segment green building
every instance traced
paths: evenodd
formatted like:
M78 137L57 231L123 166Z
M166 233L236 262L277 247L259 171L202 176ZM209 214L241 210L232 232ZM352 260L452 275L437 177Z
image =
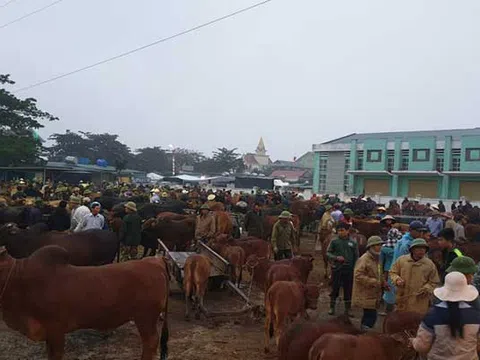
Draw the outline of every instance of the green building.
M364 194L397 197L416 197L434 199L457 199L464 197L469 200L480 200L480 128L467 129L377 133L353 134L320 144L313 145L314 159L314 170L313 191L319 193L344 193L354 195Z

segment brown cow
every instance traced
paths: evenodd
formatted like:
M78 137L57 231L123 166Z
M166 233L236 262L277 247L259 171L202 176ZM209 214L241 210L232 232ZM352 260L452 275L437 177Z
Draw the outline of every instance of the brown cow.
M232 246L238 246L244 249L245 253L245 257L247 258L252 255L256 255L259 258L265 258L269 259L271 255L271 247L269 243L263 240L255 238L247 238L243 239L233 239L228 241L228 244Z
M142 231L147 234L149 239L152 239L151 244L156 250L156 242L158 238L166 245L169 250L185 251L194 237L195 231L195 218L190 216L189 216L182 220L171 220L167 218L153 218L145 221L142 227Z
M353 218L353 226L360 234L364 235L367 239L372 236L381 234L380 233L381 229L380 220L368 219Z
M237 246L232 246L224 244L218 243L211 244L211 248L219 254L231 264L233 268L232 278L232 282L238 286L240 285L242 279L243 267L245 263L245 251L241 247Z
M409 353L413 355L415 353L408 344L408 340L399 334L388 335L378 334L368 334L357 336L346 334L328 333L321 336L311 347L309 353L309 360L362 360L366 359L377 360L383 360L402 359Z
M0 295L0 304L3 309L3 319L9 327L23 334L33 341L46 341L48 360L62 360L64 355L65 334L80 329L112 330L129 321L134 321L137 327L143 343L142 360L152 360L156 354L159 340L157 325L158 321L163 322L161 341L161 359L166 359L168 335L167 314L169 287L169 275L164 259L152 258L96 267L79 267L68 265L68 252L59 246L45 246L27 258L14 260L6 251L0 252L0 289L3 289Z
M215 214L216 224L215 228L216 230L216 234L221 234L232 235L233 233L233 223L231 217L227 212L223 211L216 211Z
M265 293L267 293L269 289L275 282L282 281L289 281L302 282L300 278L301 278L300 272L296 268L291 265L279 264L274 263L270 267L267 273L265 284Z
M467 240L472 241L476 240L478 237L480 233L480 225L478 224L466 224L464 230L465 228L465 236Z
M276 343L278 347L280 337L284 330L285 320L292 320L298 315L303 317L308 309L316 310L319 294L319 288L314 285L305 285L301 283L289 281L278 281L272 285L265 296L265 306L266 316L264 332L265 342L265 352L269 352L269 348L270 338L275 334Z
M195 309L195 317L200 319L200 311L204 311L204 296L206 291L211 270L211 262L205 255L195 254L190 256L185 260L183 285L185 293L186 309L185 318L189 320L190 314L190 299L193 299L193 306Z
M414 312L399 312L395 311L387 314L384 320L383 327L383 332L386 334L392 334L399 333L403 331L410 331L414 333L416 332L424 316L418 313Z
M351 322L347 316L339 316L327 321L320 322L301 319L298 320L289 325L286 330L281 336L278 349L279 353L279 360L308 360L309 350L313 343L324 334L329 333L333 333L360 334L360 331Z
M178 221L187 218L192 217L189 215L187 215L170 212L160 212L156 217L160 219L166 219Z

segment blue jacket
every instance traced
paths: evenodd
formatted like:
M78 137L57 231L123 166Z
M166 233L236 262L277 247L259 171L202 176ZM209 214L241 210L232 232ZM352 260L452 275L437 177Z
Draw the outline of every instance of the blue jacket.
M393 259L392 263L393 263L401 256L410 254L409 249L411 243L414 239L410 234L408 231L402 238L403 239L399 240L395 246L394 251Z

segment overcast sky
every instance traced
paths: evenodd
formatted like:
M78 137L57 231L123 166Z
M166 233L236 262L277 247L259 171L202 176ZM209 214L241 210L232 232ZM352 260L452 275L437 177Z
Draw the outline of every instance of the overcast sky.
M38 98L40 108L60 117L59 122L49 124L40 132L43 137L65 129L115 133L133 149L145 146L175 146L197 149L208 154L217 147L238 147L241 152L254 151L260 136L264 138L267 150L273 159L290 159L311 149L312 145L354 132L472 127L479 126L480 98L480 0L412 0L396 1L374 0L274 0L266 5L209 27L113 62L18 94ZM45 11L0 30L0 73L10 73L18 88L64 73L186 29L255 3L251 0L65 0ZM0 25L50 3L54 0L17 0L0 10Z

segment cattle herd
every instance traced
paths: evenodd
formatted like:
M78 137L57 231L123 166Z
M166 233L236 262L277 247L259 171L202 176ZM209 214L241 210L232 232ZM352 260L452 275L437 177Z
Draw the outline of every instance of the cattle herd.
M171 250L182 251L188 250L195 235L196 211L181 201L173 200L160 204L146 204L140 207L138 213L143 218L142 233L143 259L120 262L115 260L120 248L118 234L124 214L121 199L100 198L111 230L92 230L76 233L50 231L43 221L28 227L19 226L22 207L2 208L0 215L0 304L3 321L12 329L35 341L45 341L49 360L63 360L66 334L79 329L111 330L131 321L137 327L142 343L142 360L151 360L157 357L159 347L161 359L167 359L169 331L169 296L172 284L171 263L158 252L158 238ZM234 208L227 212L223 203L211 203L216 221L216 235L209 245L232 265L232 280L239 287L253 285L264 294L264 350L269 353L275 345L278 359L288 360L381 359L389 360L414 358L415 354L408 342L422 319L415 313L389 313L383 324L383 331L363 333L346 315L319 320L312 313L326 311L319 298L322 291L321 287L308 281L316 260L314 251L301 242L301 249L295 249L295 257L273 262L270 240L272 228L285 204L263 208L263 238L241 235L242 221L237 221ZM201 317L212 266L210 259L201 253L187 257L183 271L183 290L185 294L185 318L189 319L193 309L196 319ZM322 202L297 199L288 203L288 209L294 214L292 220L299 235L319 219ZM360 250L369 236L380 233L380 222L356 211L353 221ZM480 248L477 243L467 241L462 246L463 251L479 262ZM468 224L467 240L471 240L480 232L479 225ZM435 252L435 241L430 241L430 249Z

